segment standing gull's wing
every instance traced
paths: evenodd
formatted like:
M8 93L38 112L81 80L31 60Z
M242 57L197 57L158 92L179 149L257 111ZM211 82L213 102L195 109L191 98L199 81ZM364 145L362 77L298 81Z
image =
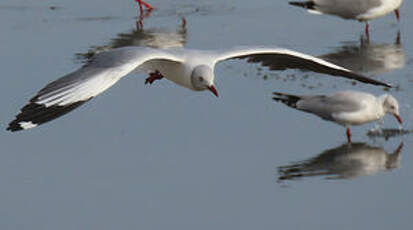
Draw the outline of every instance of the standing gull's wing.
M334 120L334 115L342 113L347 113L356 112L363 109L364 104L360 102L362 98L357 99L357 98L342 97L338 94L333 95L325 95L307 96L302 98L297 104L297 109L312 113L317 115L324 119L330 120Z
M9 125L8 130L15 131L32 128L61 116L71 111L104 91L113 85L124 76L131 72L144 63L150 61L159 61L161 60L181 63L182 61L178 57L158 49L131 47L116 49L98 54L94 59L84 66L79 69L48 84L34 96Z
M277 92L273 92L273 100L280 101L290 107L317 115L324 119L329 120L334 120L334 114L353 112L355 112L363 108L364 105L362 101L363 97L370 98L374 96L352 91L342 91L332 95L294 95Z
M218 62L230 59L245 59L249 62L259 63L263 66L269 67L270 70L283 70L291 68L296 69L310 70L316 72L337 76L341 76L346 78L355 80L366 83L391 87L390 84L375 80L356 73L344 68L323 60L319 58L287 49L279 48L253 47L248 47L246 48L237 48L218 53L217 52L215 62Z

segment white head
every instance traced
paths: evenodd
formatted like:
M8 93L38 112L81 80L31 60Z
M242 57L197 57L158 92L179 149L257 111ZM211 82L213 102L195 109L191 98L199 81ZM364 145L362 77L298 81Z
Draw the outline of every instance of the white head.
M392 114L398 121L401 125L402 124L402 120L399 114L399 106L398 102L392 95L386 94L379 97L382 99L382 103L385 114L386 113Z
M214 95L218 97L218 94L214 86L214 76L213 71L209 66L205 65L197 65L193 70L191 74L191 82L194 89L199 91L206 90L210 90Z

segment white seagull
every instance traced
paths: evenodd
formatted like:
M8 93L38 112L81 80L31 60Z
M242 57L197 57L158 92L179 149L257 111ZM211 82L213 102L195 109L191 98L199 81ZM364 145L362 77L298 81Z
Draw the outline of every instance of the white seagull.
M332 75L339 75L362 82L391 87L388 84L359 75L346 69L312 56L281 48L257 47L236 48L218 51L196 50L181 48L157 49L146 47L124 47L97 54L91 61L79 69L48 84L35 95L10 124L7 130L14 131L31 128L56 118L67 113L106 90L113 85L124 76L134 71L145 71L150 73L144 84L151 83L164 77L183 87L196 91L208 90L218 97L218 93L214 86L214 67L218 62L230 59L246 59L250 62L260 62L263 66L267 66L272 70L280 70L290 68L299 68Z
M398 22L400 17L398 10L403 0L309 0L311 1L299 2L289 2L289 4L305 8L311 13L324 14L329 14L338 16L345 19L352 19L365 22L365 32L368 38L369 36L369 28L368 21L385 15L389 13L394 11Z
M402 124L402 120L399 114L399 108L398 101L392 96L388 94L384 94L378 97L368 93L356 91L342 91L329 95L310 95L302 96L292 95L276 92L272 93L274 94L273 100L279 101L290 107L317 115L318 116L325 120L332 121L346 127L346 131L348 142L351 143L350 125L361 125L370 122L382 119L386 113L394 115L400 124Z

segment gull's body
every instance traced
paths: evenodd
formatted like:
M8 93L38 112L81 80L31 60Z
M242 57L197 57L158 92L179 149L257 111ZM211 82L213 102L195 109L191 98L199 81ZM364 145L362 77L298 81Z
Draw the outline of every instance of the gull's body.
M385 15L391 12L395 12L397 20L399 20L399 12L398 10L401 5L403 0L309 0L311 1L299 2L290 2L291 6L292 5L303 7L308 9L310 13L326 14L335 15L345 19L352 19L366 22L366 33L368 36L368 21Z
M299 68L332 75L337 75L367 83L386 86L390 86L388 84L364 77L348 70L315 57L282 48L260 47L245 47L216 51L187 49L183 48L157 49L141 47L125 47L97 54L88 64L67 75L50 83L37 93L9 125L8 130L15 131L30 128L54 119L76 108L106 90L127 74L137 71L145 71L151 73L145 84L164 77L183 87L196 91L209 90L217 96L217 92L214 86L214 70L216 63L229 59L246 59L250 62L258 62L272 70L281 70L289 68Z
M283 93L274 92L274 100L279 101L293 108L314 114L325 120L332 121L336 123L347 127L347 134L348 142L351 142L349 126L360 125L382 119L385 115L387 113L394 115L401 124L402 122L399 113L399 106L397 100L392 96L388 94L384 94L378 97L371 94L357 91L342 91L329 95L314 95L300 96L283 94Z

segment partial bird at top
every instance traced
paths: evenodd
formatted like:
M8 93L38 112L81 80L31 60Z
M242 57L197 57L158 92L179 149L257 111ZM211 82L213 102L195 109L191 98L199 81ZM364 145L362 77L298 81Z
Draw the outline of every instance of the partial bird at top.
M84 53L76 53L77 58L83 62L89 61L91 59L97 54L106 51L111 50L115 48L119 48L129 46L159 48L163 49L175 47L183 47L187 41L187 35L186 22L185 18L181 18L181 23L176 30L172 31L160 28L155 28L143 29L139 27L130 31L117 34L115 38L111 39L109 43L104 45L98 46L94 46L90 47L88 51Z
M136 70L149 72L149 77L145 80L145 84L151 84L156 80L166 78L183 87L196 91L210 90L217 97L218 93L214 85L214 70L216 63L230 59L245 59L249 62L255 62L267 67L271 70L283 70L289 68L299 68L332 75L341 76L366 83L391 87L388 84L362 76L351 71L318 58L291 50L281 48L263 47L241 47L217 51L205 50L197 50L181 48L159 49L144 47L124 47L97 54L91 61L79 69L48 84L36 94L9 125L8 130L15 131L36 127L38 125L54 119L71 111L104 91L113 85L124 76Z
M385 15L389 13L394 11L398 22L400 18L399 11L398 10L403 0L309 0L311 1L299 2L289 2L289 4L305 8L311 13L322 14L328 14L335 15L341 17L345 19L354 19L360 21L366 22L365 31L367 38L369 38L369 28L368 21Z

